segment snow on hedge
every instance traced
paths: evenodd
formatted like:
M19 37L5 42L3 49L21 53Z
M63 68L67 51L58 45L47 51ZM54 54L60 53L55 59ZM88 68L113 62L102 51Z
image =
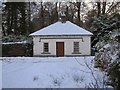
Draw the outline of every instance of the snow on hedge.
M81 88L88 87L92 82L95 83L95 80L94 80L90 70L86 65L86 63L94 70L94 74L95 74L100 86L102 86L101 80L102 82L102 76L101 72L94 68L93 67L93 63L92 61L94 57L90 56L85 56L87 57L42 57L4 57L2 58L3 62L2 69L3 75L2 79L3 77L2 85L3 83L3 88L58 88L56 87L65 88Z
M28 42L26 41L22 41L20 42L5 42L1 44L26 44Z

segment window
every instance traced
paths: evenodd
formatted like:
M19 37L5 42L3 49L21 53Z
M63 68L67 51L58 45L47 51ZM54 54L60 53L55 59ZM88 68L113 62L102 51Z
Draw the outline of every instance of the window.
M44 43L44 46L43 51L45 52L49 52L49 44L48 43Z
M74 53L79 53L79 42L74 42Z

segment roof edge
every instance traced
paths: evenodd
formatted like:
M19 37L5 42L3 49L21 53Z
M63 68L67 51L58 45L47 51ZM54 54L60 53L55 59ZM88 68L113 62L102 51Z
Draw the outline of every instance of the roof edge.
M76 34L78 35L28 35L33 37L42 36L40 37L45 36L92 36L94 34L86 34L82 35Z

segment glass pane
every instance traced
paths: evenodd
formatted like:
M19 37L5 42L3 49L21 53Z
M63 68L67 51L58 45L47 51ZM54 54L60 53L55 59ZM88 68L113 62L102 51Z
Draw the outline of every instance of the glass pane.
M79 42L74 42L74 52L79 52Z
M48 52L49 48L48 47L48 43L44 43L44 52Z

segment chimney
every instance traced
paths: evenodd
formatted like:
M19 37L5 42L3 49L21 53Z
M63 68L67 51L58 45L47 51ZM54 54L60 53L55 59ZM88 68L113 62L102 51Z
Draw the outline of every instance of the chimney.
M63 23L67 22L66 21L66 17L65 12L61 12L60 15L60 21Z
M65 1L62 1L60 4L60 15L59 13L60 17L60 21L63 23L67 22L66 21L66 13L65 15L67 5Z

